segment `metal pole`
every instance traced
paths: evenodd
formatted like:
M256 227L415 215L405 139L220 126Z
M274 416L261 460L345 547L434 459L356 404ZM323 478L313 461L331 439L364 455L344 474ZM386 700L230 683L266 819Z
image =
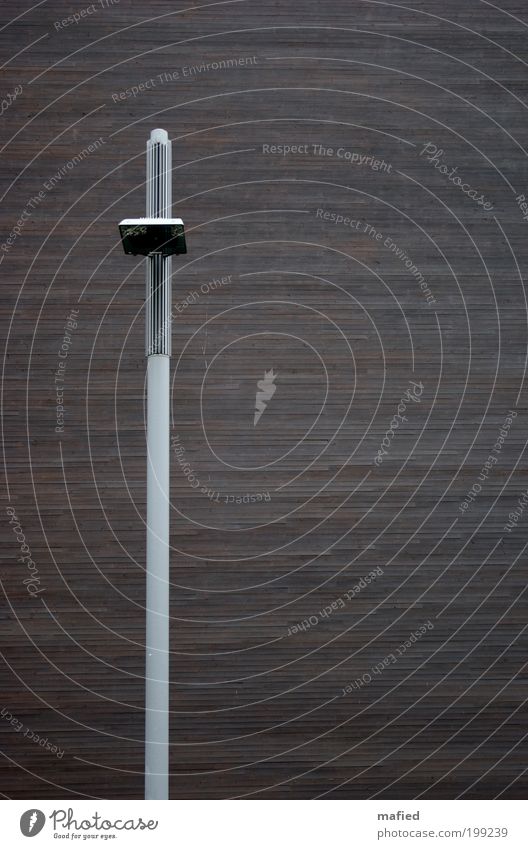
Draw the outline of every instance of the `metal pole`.
M147 530L146 553L146 637L145 748L145 799L168 799L169 746L168 731L169 691L169 474L170 453L169 413L171 334L171 281L172 259L158 254L147 257L146 292L147 419ZM147 144L146 217L171 217L172 197L171 143L165 130L154 129Z

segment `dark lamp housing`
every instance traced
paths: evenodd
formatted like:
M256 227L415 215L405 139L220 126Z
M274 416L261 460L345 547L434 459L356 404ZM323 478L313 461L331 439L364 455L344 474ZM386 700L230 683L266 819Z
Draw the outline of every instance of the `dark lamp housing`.
M125 219L119 223L119 227L123 248L126 254L148 256L154 254L160 254L164 256L169 256L175 254L183 254L187 253L183 221L179 218L141 218L137 219Z

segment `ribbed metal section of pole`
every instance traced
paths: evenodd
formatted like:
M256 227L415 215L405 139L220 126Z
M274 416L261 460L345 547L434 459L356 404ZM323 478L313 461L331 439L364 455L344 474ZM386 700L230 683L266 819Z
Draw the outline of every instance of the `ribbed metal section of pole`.
M147 258L146 305L147 407L147 514L146 579L145 794L145 799L168 799L169 746L168 729L169 699L168 685L169 675L169 475L170 453L169 414L171 331L171 258L157 255ZM147 143L147 170L146 209L147 217L171 217L171 145L166 130L155 129Z
M162 354L171 355L171 335L170 330L171 308L171 288L172 256L155 255L147 258L146 287L147 314L146 329L146 356L153 354ZM152 131L147 146L146 216L156 218L163 217L170 218L172 210L172 168L171 143L165 130L156 129Z

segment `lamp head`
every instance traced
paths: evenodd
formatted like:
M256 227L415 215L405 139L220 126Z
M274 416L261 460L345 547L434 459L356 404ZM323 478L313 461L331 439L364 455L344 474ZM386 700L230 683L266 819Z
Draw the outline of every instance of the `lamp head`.
M126 254L149 256L155 254L166 256L177 254L183 254L187 253L183 220L179 218L140 218L136 219L125 219L120 222L119 227L123 248Z

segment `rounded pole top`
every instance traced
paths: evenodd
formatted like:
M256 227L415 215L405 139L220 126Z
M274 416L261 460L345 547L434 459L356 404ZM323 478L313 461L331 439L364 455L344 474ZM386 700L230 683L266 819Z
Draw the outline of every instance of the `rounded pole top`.
M168 143L169 139L168 134L166 130L157 128L151 131L150 140L153 142Z

